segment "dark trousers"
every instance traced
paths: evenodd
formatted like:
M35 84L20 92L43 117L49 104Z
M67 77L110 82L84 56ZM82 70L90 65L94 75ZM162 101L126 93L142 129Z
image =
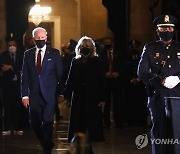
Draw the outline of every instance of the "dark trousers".
M179 121L180 114L180 110L179 112L180 106L180 97L169 97L171 98L166 98L166 102L168 103L170 111L170 117L172 126L173 138L175 142L175 143L179 143L179 144L173 144L173 148L170 150L172 150L174 154L179 154L180 152L180 120Z
M0 104L0 131L2 131L3 118L2 117L2 108Z
M171 149L171 145L165 144L159 144L156 142L155 141L156 139L161 140L165 139L172 138L172 131L170 125L170 121L168 117L166 116L165 111L164 102L159 98L161 97L156 97L154 96L152 101L149 105L149 107L152 123L151 136L152 150L152 154L171 154L170 149Z
M29 108L30 116L30 124L36 135L44 151L50 151L48 152L43 152L49 154L53 146L52 138L53 128L53 121L55 106L55 102L53 106L51 103L51 105L46 103L41 94L37 94L37 96L32 98L33 104L30 99L30 110Z
M134 85L132 84L127 84L127 86L125 94L125 108L126 114L125 112L126 118L126 123L130 125L130 126L133 125L144 126L146 125L147 113L148 109L147 108L147 97L145 89L139 84Z
M107 79L107 86L106 93L107 99L106 97L106 102L104 110L104 121L105 125L109 126L111 122L110 121L110 117L111 105L112 107L113 114L114 120L116 125L121 125L123 117L122 112L123 109L122 104L122 99L123 93L121 88L119 84L119 78L117 79Z
M12 83L12 85L8 87L3 88L2 90L3 100L4 118L4 129L7 130L12 130L10 129L18 130L22 130L22 121L21 114L23 107L21 101L20 93L19 88L19 84L17 83Z

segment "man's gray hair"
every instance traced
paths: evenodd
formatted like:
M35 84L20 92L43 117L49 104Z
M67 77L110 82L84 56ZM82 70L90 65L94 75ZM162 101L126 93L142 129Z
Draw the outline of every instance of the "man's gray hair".
M34 39L35 35L35 32L39 30L42 30L46 32L46 36L47 34L47 32L45 28L40 27L36 27L32 32L32 36Z

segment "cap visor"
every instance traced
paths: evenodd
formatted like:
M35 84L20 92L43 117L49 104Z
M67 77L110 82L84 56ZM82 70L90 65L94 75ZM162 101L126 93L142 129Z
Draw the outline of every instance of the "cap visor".
M176 26L173 24L158 24L157 26L159 27L164 26Z

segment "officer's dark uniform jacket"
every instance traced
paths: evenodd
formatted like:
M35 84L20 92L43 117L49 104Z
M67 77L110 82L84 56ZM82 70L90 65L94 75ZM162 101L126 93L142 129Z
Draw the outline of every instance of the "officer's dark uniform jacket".
M155 103L156 101L156 96L158 97L160 96L162 100L164 101L164 97L180 97L180 83L174 87L175 88L169 89L167 88L162 85L162 82L165 77L172 76L178 76L180 79L180 43L178 42L173 41L170 45L165 46L163 42L159 40L160 41L152 42L150 43L145 45L141 57L138 68L138 75L141 80L146 84L146 87L148 87L148 91L150 98L148 103ZM165 107L163 101L160 102L158 102L161 107Z

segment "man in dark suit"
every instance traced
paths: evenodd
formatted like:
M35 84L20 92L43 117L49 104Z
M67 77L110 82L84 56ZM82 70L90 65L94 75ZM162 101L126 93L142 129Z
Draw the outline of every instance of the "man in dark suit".
M100 55L103 61L105 71L106 89L106 103L104 111L104 124L105 128L109 128L111 125L111 121L110 116L111 106L113 107L112 112L113 110L113 116L116 127L118 128L122 127L123 115L122 113L123 109L122 105L123 101L122 97L123 93L123 83L122 79L123 75L123 71L121 61L118 56L116 52L113 48L113 39L110 37L105 37L103 41L104 43L104 49Z
M62 64L60 54L58 50L47 46L46 44L47 40L47 33L45 29L40 27L38 27L33 30L32 34L35 41L36 46L26 51L25 51L22 71L21 84L22 101L23 105L27 108L29 107L30 117L30 122L31 126L35 133L43 149L43 154L50 154L53 147L52 137L53 127L53 119L55 110L56 98L56 94L58 94L58 99L59 101L63 100L62 91L62 87L61 78L63 67L62 69Z
M22 60L23 54L19 51L17 49L17 45L15 39L16 38L11 37L7 39L7 50L1 54L0 59L0 67L2 75L2 82L1 80L2 86L3 108L4 110L4 129L3 127L2 135L10 135L12 129L14 135L21 135L23 134L21 113L23 108L22 109L20 90L20 85L19 87L20 81L20 77L22 64Z
M129 52L127 55L127 57L125 63L125 81L126 85L125 92L126 104L125 102L126 114L126 122L128 125L129 126L144 126L146 125L147 113L147 109L146 104L147 98L145 88L143 82L139 80L139 79L137 76L137 69L140 58L140 49L139 51L140 45L141 43L137 40L133 40L129 42Z

